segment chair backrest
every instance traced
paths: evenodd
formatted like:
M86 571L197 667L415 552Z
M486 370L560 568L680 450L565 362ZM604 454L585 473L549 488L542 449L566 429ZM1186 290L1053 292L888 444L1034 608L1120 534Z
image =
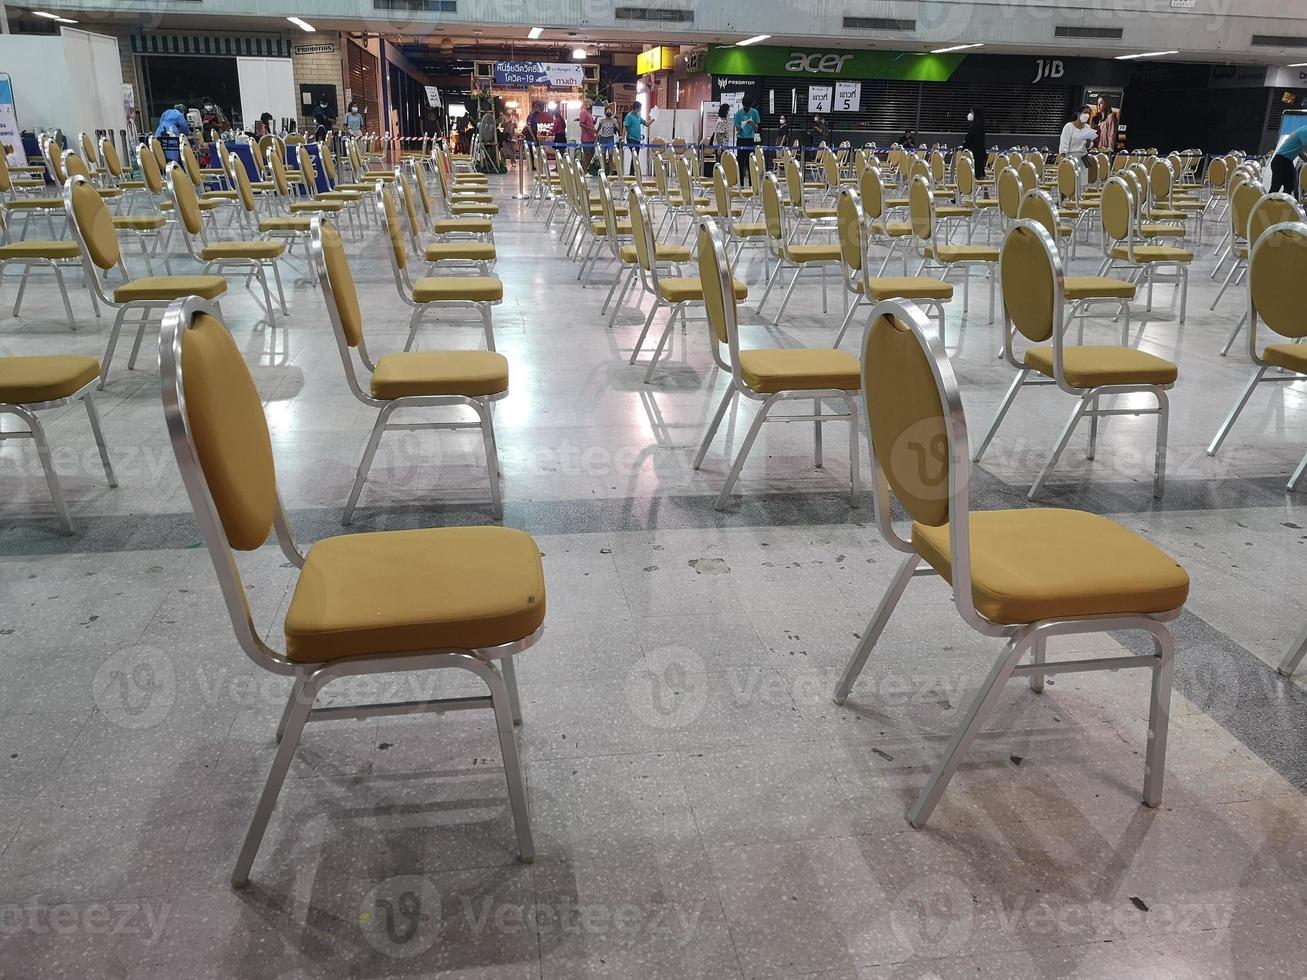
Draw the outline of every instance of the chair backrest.
M909 202L910 222L914 236L924 242L932 241L934 226L934 215L933 196L925 176L919 175L913 178L909 191Z
M125 169L122 164L114 142L109 137L102 137L99 146L100 155L104 162L106 168L114 178L125 176Z
M1041 178L1040 171L1030 159L1025 159L1017 169L1017 173L1024 193L1039 187Z
M836 207L838 241L847 285L852 286L858 275L863 272L865 264L866 220L857 192L850 187L841 188Z
M84 257L98 270L105 271L117 265L121 255L118 241L109 210L100 194L83 176L78 175L70 179L65 186L65 203L67 215L81 244Z
M1170 202L1173 182L1173 171L1171 165L1166 161L1156 158L1149 167L1148 174L1153 200L1159 202Z
M723 237L716 223L710 217L699 220L697 242L697 264L715 360L727 367L738 377L738 307L733 285L733 277ZM729 362L725 362L719 353L722 346L728 347Z
M1247 240L1250 244L1257 242L1266 231L1273 226L1284 223L1299 223L1307 221L1302 207L1292 196L1281 192L1265 195L1255 202L1249 212L1247 230Z
M1118 174L1109 179L1104 186L1100 207L1100 218L1107 242L1119 242L1128 240L1132 232L1134 203L1133 196L1124 179Z
M733 189L740 186L741 176L737 154L725 151L720 154L715 170L723 170L729 187Z
M1061 268L1053 238L1042 223L1023 216L1006 234L1000 250L999 277L1005 324L1010 324L1032 343L1046 343L1057 331L1062 318L1061 304L1058 299L1058 284ZM1060 339L1054 345L1060 347Z
M632 229L633 243L636 250L638 269L643 281L653 290L658 289L658 275L656 257L655 229L651 204L638 185L631 185L628 194L628 214Z
M974 161L970 153L963 152L957 155L955 164L957 188L959 196L968 199L974 197L976 188Z
M1063 158L1057 165L1057 181L1058 191L1063 199L1075 199L1078 195L1078 168L1076 162L1069 158Z
M58 143L52 138L47 137L40 143L47 167L56 184L63 186L68 178L61 159L61 150Z
M733 221L733 208L731 188L725 166L718 165L713 172L713 198L716 209L719 216L729 229ZM730 154L724 154L723 159L727 158Z
M334 187L338 181L337 173L335 163L335 157L330 145L325 142L319 144L319 158L321 162L322 169L326 177L329 186Z
M882 220L884 212L884 183L880 170L875 167L868 167L863 173L859 181L859 188L861 205L865 213L874 221Z
M834 153L827 149L821 155L821 163L823 171L828 187L835 188L839 186L840 180L839 163Z
M1300 220L1275 224L1262 233L1250 251L1248 279L1248 291L1252 323L1262 322L1276 334L1295 339L1307 336L1307 318L1302 315L1301 291L1303 282L1307 279L1307 225Z
M1022 197L1022 189L1017 170L1010 166L999 171L996 177L996 190L999 210L1004 218L1010 221L1018 219Z
M912 160L909 171L909 179L915 181L916 178L920 177L926 180L929 187L933 182L933 175L929 163L925 160L915 156Z
M386 187L382 186L376 192L378 200L378 210L390 243L390 252L396 276L407 267L407 255L393 195Z
M319 215L311 220L310 233L311 249L316 261L317 273L331 321L347 348L356 348L362 343L364 327L357 287L346 257L343 241L337 229ZM352 374L352 363L346 368Z
M297 132L288 134L285 138L285 143L288 145L292 145L303 144L305 141L305 137Z
M13 186L11 173L8 164L6 153L0 152L0 194L10 194L13 190Z
M1206 176L1207 184L1212 188L1223 188L1228 178L1228 165L1225 159L1221 157L1214 157L1208 166Z
M1240 240L1245 240L1248 233L1248 221L1253 208L1264 194L1260 185L1250 180L1244 180L1233 186L1229 204L1231 227L1234 235Z
M63 152L62 160L65 177L79 175L91 180L92 174L87 164L75 151L70 149Z
M790 204L793 207L802 209L804 202L804 194L802 172L797 161L791 157L785 161L785 175Z
M99 151L93 138L84 131L78 134L82 155L91 173L95 174L99 168Z
M187 174L196 188L200 188L203 183L203 176L200 169L199 163L189 140L182 138L180 144L181 161Z
M683 155L677 155L674 162L677 185L683 206L688 208L692 207L695 195L693 182L689 163Z
M282 198L287 198L290 194L290 183L283 156L275 145L268 149L266 157L269 172L271 176L276 193Z
M150 194L156 198L164 192L164 177L154 154L147 144L142 144L137 146L137 158L142 176L142 180Z
M1022 198L1017 218L1033 220L1042 226L1056 242L1059 223L1056 207L1047 193L1038 189L1027 192Z
M296 158L301 179L309 196L317 197L317 180L318 172L315 163L306 143L300 142L296 147Z
M775 243L783 243L785 235L785 228L783 210L780 193L779 184L774 174L766 174L763 179L761 189L763 214L768 238Z
M945 180L947 168L945 159L943 153L937 149L932 151L929 157L929 169L932 185L937 185L942 184Z
M232 182L237 193L237 198L246 214L254 214L257 210L257 201L249 175L244 163L239 157L233 154L230 160L228 170Z
M415 179L412 175L403 173L401 169L396 167L396 189L402 200L410 241L415 253L420 253L421 248L420 244L423 226L419 219L416 200L416 191L412 184L420 183L421 177Z
M598 176L598 190L604 224L603 226L605 238L612 254L616 259L620 254L620 240L618 230L618 217L616 211L616 204L612 194L611 183L605 173L601 171Z
M177 163L171 163L168 168L168 180L176 211L182 227L186 235L196 235L201 233L203 222L198 196L194 186L190 181L184 169Z
M751 185L757 194L757 189L761 186L763 176L765 171L765 156L763 156L756 150L749 158L749 166L751 181Z

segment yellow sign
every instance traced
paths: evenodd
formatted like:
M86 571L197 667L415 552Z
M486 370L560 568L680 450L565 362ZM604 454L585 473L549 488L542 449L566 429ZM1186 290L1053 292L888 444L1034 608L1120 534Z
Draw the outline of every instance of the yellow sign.
M664 70L669 70L673 67L676 55L676 48L662 46L647 50L639 55L637 59L637 74L644 74Z

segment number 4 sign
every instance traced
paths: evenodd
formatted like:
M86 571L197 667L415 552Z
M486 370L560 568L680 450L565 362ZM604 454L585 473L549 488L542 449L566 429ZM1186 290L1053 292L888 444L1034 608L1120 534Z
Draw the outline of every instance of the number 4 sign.
M832 88L828 86L810 86L808 90L808 113L813 114L827 114L831 111L832 99Z
M860 104L861 82L838 82L835 89L835 111L846 112L859 112Z

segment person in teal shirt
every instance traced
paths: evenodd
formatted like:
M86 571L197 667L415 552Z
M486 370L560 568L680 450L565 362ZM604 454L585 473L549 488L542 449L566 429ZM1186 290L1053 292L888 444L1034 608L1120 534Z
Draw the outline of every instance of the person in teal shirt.
M758 133L761 127L761 118L751 95L744 95L742 102L742 107L734 116L736 135L737 156L742 184L751 185L751 175L749 165L749 160L757 141Z
M638 174L640 148L643 141L643 129L649 125L641 116L642 103L635 101L631 109L625 116L623 122L628 148L631 154L631 160L629 174L634 175Z
M1297 172L1294 165L1297 158L1307 162L1307 127L1303 127L1290 134L1276 152L1271 161L1271 192L1284 191L1297 197Z

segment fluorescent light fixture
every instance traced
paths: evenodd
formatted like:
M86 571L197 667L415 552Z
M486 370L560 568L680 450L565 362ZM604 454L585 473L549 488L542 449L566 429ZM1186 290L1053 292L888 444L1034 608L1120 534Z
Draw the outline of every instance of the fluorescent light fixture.
M1288 65L1287 67L1294 68L1307 67L1307 62L1302 63L1297 63Z
M304 31L309 32L314 32L317 30L313 26L306 21L298 17L292 16L288 16L287 20Z
M528 38L532 40L539 39L543 33L543 28L539 27L534 27L529 30Z
M772 35L761 34L736 42L736 46L747 46L759 43L766 40L770 39Z
M1157 57L1171 55L1180 54L1179 50L1167 50L1163 51L1148 52L1126 55L1116 56L1115 60L1131 60L1141 58Z
M984 46L983 43L967 43L940 48L931 50L929 53L936 54L950 53Z
M578 47L573 50L572 57L575 60L584 60L587 56L586 49Z
M34 11L31 12L36 16L51 20L65 24L76 24L77 21L54 13L43 11Z

